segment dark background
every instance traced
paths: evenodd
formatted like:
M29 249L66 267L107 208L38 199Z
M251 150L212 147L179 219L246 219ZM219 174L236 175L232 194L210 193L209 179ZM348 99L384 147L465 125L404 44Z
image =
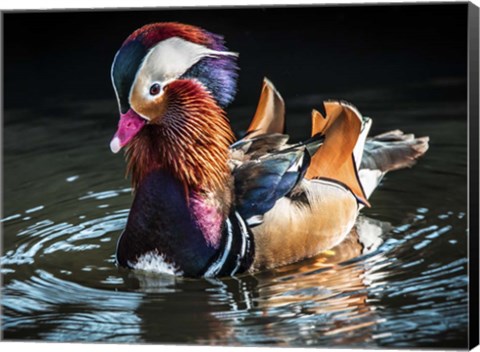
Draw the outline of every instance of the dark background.
M465 79L467 72L467 3L434 5L392 5L242 8L184 10L148 9L137 10L16 13L8 12L4 14L4 108L44 106L50 107L70 101L90 101L98 99L114 99L110 78L110 66L117 49L131 32L144 24L161 21L179 21L200 26L212 32L224 35L229 49L240 53L239 64L241 68L238 94L235 106L255 103L260 89L262 77L268 75L286 99L309 94L323 92L331 97L349 98L349 92L360 89L365 90L381 87L406 87L421 81ZM465 98L465 90L457 90L458 98ZM452 98L452 90L448 90L448 97L440 95L433 98ZM419 91L416 99L423 99Z

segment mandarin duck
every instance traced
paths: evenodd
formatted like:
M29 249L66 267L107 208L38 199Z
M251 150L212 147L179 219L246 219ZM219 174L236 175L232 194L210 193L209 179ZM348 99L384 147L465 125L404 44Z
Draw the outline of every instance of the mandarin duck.
M135 30L124 42L113 60L111 76L120 112L118 128L110 144L113 154L125 147L127 171L131 176L134 198L125 228L117 242L116 259L118 266L192 277L228 276L272 268L310 258L341 243L353 228L361 207L370 206L368 199L386 172L412 165L428 148L428 137L417 138L398 130L367 138L371 123L353 105L343 101L324 101L325 115L313 109L311 137L301 143L288 143L289 138L285 131L285 109L283 99L269 80L265 78L256 112L245 136L236 142L224 109L233 100L236 90L237 68L237 54L227 50L222 37L197 27L178 23L154 23Z

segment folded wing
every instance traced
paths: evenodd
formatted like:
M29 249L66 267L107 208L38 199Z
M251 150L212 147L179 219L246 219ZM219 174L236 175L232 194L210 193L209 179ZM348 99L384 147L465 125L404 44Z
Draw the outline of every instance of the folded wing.
M233 170L235 195L235 203L237 210L247 222L251 226L261 223L263 215L275 205L276 201L292 192L303 178L310 164L311 156L319 147L323 139L319 134L306 142L290 146L286 144L288 136L284 135L260 135L246 144L234 145L233 149L242 148L243 160L236 165Z

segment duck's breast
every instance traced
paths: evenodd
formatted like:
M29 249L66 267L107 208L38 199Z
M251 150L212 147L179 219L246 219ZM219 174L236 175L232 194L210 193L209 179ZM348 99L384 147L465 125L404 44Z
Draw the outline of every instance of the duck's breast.
M182 185L166 171L158 170L149 174L137 189L125 230L119 239L117 247L117 262L122 266L133 268L138 268L145 260L150 267L153 262L159 263L163 262L164 266L179 274L187 276L198 276L203 273L218 252L218 246L211 242L218 239L205 236L203 232L204 228L199 224L192 211L185 195L185 191ZM219 226L209 225L219 230Z

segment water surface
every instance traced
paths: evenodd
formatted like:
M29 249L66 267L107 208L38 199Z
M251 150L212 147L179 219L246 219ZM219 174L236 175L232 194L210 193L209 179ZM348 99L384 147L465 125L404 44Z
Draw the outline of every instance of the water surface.
M371 251L362 253L354 233L345 243L310 260L274 270L232 278L195 280L133 272L115 267L114 259L116 241L126 222L132 197L129 181L125 179L123 157L110 153L108 145L117 123L116 102L100 100L48 105L38 109L19 108L6 110L4 118L4 179L2 277L2 329L5 339L71 341L143 342L294 346L407 347L466 347L468 318L467 277L467 188L466 101L452 98L445 92L465 90L465 83L461 78L417 82L405 87L380 87L373 91L324 91L314 95L290 97L287 101L287 126L294 141L308 136L310 119L308 110L333 94L355 103L362 112L374 120L374 133L397 128L432 138L428 154L414 168L388 174L371 199L372 208L364 211L358 229L359 235L374 239ZM244 129L255 107L257 94L253 92L249 105L233 107L228 111L236 132ZM426 92L429 98L420 103L415 99Z

